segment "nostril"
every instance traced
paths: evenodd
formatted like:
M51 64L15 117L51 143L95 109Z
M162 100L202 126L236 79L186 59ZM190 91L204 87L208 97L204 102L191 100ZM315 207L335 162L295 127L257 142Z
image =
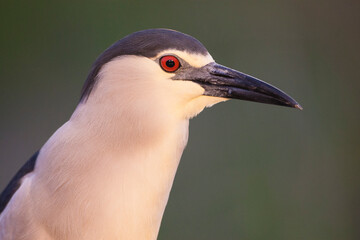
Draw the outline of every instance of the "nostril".
M218 69L213 69L210 73L215 76L218 76L226 78L234 78L229 72L224 70Z

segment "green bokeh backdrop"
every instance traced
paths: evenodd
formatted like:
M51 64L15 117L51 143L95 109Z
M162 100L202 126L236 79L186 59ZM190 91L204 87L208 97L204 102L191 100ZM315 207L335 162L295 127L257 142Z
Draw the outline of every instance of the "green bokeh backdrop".
M230 101L206 110L191 122L189 142L182 159L164 217L159 236L159 240L172 239L259 239L293 240L300 239L329 240L360 239L360 106L360 2L355 0L327 0L219 1L35 1L1 1L0 6L0 186L2 190L19 167L69 118L79 99L79 93L91 64L102 51L115 41L128 34L141 29L163 27L175 29L195 36L206 46L217 62L258 77L279 87L291 95L303 105L304 111L240 101Z

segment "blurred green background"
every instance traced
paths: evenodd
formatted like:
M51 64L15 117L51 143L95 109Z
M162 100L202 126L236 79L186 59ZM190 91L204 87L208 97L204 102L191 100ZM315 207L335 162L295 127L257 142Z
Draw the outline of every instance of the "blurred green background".
M230 101L206 110L195 119L191 120L189 142L182 159L164 217L159 236L159 240L172 239L315 239L360 239L360 56L360 0L287 1L283 0L263 1L109 1L35 1L1 1L0 6L0 82L0 190L4 187L17 170L70 116L78 101L80 90L92 63L101 52L115 41L130 33L141 29L163 27L175 29L194 36L204 44L217 62L258 77L279 87L295 98L304 107L305 111L241 101Z

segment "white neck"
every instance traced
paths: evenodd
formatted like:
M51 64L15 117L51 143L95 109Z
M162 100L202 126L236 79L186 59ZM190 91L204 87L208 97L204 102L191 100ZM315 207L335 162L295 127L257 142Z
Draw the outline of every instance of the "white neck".
M181 155L187 141L188 131L188 120L163 124L162 129L152 129L153 133L161 133L152 136L142 132L142 126L134 126L131 136L128 129L99 129L94 128L83 129L79 128L79 119L71 120L58 130L42 149L39 160L39 177L37 186L44 184L44 188L57 190L48 193L51 200L47 199L44 203L58 205L59 213L50 212L57 221L54 231L61 232L69 239L83 239L78 236L68 236L67 229L62 229L68 220L68 214L79 213L72 218L75 223L85 223L82 230L76 225L77 231L68 231L73 232L89 233L84 239L102 239L98 236L118 237L115 239L156 239L164 211ZM104 131L112 131L118 140L102 138ZM46 213L43 217L44 221L49 221L50 216ZM48 175L54 176L49 182ZM131 139L136 138L141 140L136 142ZM46 209L44 205L38 207ZM101 224L104 228L98 228Z
M59 212L47 212L41 217L45 223L52 218L56 218L56 225L52 226L52 231L65 239L156 239L162 218L182 152L186 144L188 136L188 120L176 118L170 114L159 118L156 112L147 111L129 114L126 109L120 112L95 105L104 103L94 103L90 101L79 105L71 119L52 136L42 149L38 160L39 172L36 186L45 185L44 188L57 191L49 192L38 208L43 209L48 208L46 204L58 206ZM72 227L77 229L68 228L69 215L74 223ZM83 233L79 236L69 236L75 232ZM139 117L146 119L148 121L139 121ZM35 194L43 194L42 190ZM48 178L51 173L52 179Z

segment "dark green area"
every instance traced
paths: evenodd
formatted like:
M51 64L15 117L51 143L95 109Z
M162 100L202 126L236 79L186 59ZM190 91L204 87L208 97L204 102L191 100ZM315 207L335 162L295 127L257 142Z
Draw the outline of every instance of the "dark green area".
M217 62L258 77L281 88L295 98L305 108L302 112L294 109L237 101L230 101L207 110L191 121L189 144L184 153L161 227L159 239L211 239L338 240L360 238L360 106L360 2L348 0L292 1L277 0L271 1L109 1L1 1L0 6L0 186L2 190L19 167L47 140L49 136L69 118L79 98L80 90L91 64L102 51L115 41L132 32L143 29L161 27L172 28L194 36L204 44Z

